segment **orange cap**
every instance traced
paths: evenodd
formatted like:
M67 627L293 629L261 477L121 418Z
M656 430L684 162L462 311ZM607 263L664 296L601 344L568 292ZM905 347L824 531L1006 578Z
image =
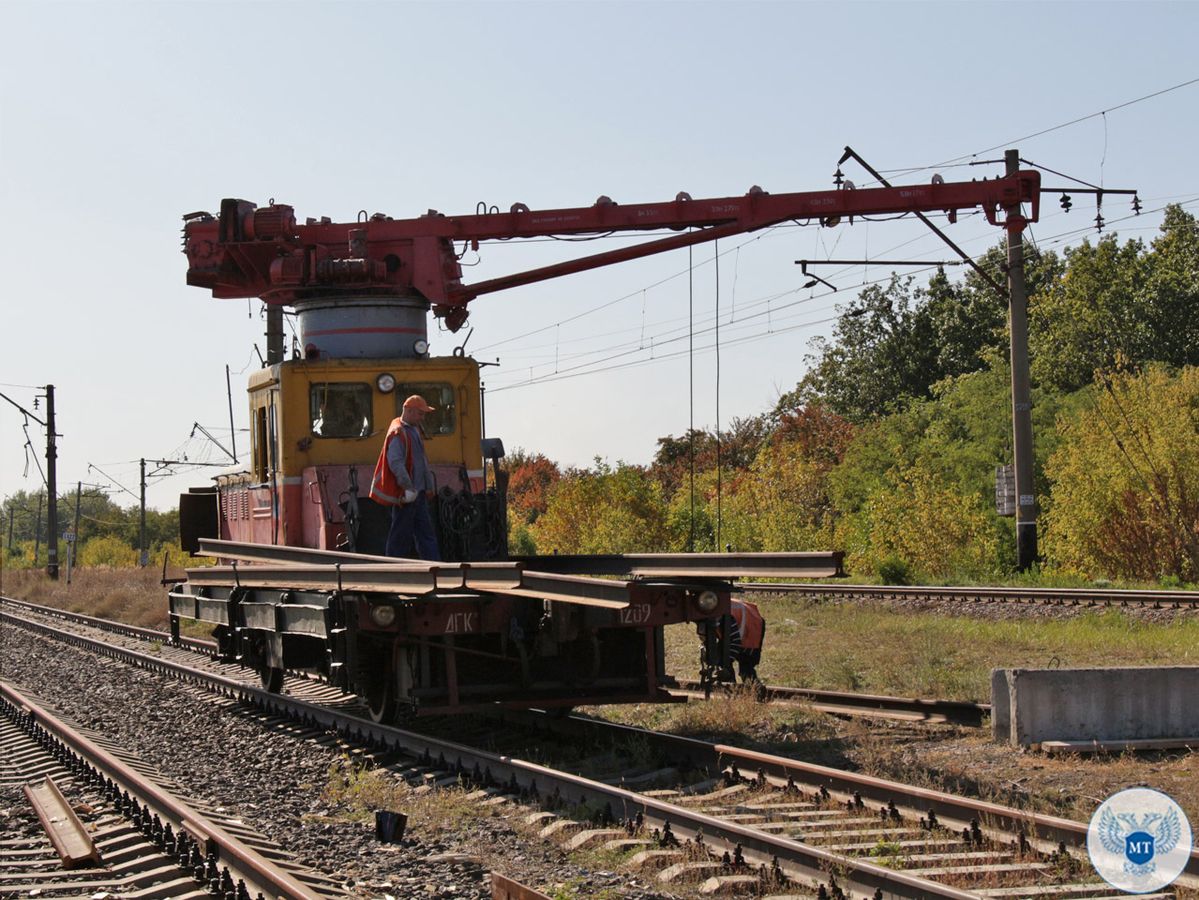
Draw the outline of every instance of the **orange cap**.
M435 411L436 408L431 406L419 395L414 394L408 397L403 404L404 409L412 408L420 411L429 412Z

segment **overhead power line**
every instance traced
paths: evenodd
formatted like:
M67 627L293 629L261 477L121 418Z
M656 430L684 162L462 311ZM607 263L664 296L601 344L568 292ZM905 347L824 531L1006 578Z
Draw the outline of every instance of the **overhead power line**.
M685 350L658 351L688 337L688 333L680 328L652 338L648 346L618 345L569 356L568 360L608 352L606 357L572 366L561 367L555 372L488 388L490 393L549 383L585 375L606 373L674 359L689 352ZM732 340L721 340L722 347L736 346L836 321L839 315L806 321L780 328L769 327L765 330L742 335ZM833 296L830 290L739 318L736 324L742 326L751 319L776 315L780 311ZM1093 224L1040 238L1040 243L1045 244L1094 231ZM889 275L873 279L865 279L853 286L854 290L888 282L892 279ZM631 360L626 358L640 352L652 352L651 358ZM694 330L696 334L713 334L716 327L712 325ZM772 296L775 300L803 289L798 287ZM1110 221L1110 225L1136 218L1135 213ZM1186 206L1199 201L1197 196L1173 205ZM1164 211L1165 205L1143 212L1142 216ZM714 349L713 343L695 349L701 352ZM974 256L974 260L981 260L989 249ZM713 317L706 317L703 322L714 322ZM928 270L937 268L935 263L929 265Z
M926 166L884 170L888 174L909 174L936 168L951 167L955 165L1001 148L1016 146L1024 142L1107 114L1199 83L1199 76L1188 80L1115 105L1102 110L1077 117L1023 136L1003 141L992 146Z

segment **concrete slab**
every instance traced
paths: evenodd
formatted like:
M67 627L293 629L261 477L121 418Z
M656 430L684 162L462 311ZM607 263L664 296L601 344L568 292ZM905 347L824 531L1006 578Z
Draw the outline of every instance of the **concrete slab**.
M1199 750L1199 736L1182 739L1160 739L1088 741L1045 741L1040 744L1040 749L1047 753L1072 753L1077 754L1100 753L1121 753L1129 751L1175 750L1176 749Z
M669 883L686 880L694 880L718 873L723 869L723 863L714 861L710 862L698 861L694 862L681 862L667 867L657 874L657 881L661 883Z
M709 878L699 887L698 893L702 895L711 895L718 896L757 893L760 887L760 879L755 875L722 875Z
M660 869L685 859L686 855L682 850L648 850L639 852L629 859L627 864L629 868L640 871Z
M566 850L571 851L583 849L596 843L627 837L627 833L623 830L611 829L588 829L578 832L571 837L562 845Z
M1079 669L999 669L992 673L993 733L995 740L1024 747L1055 741L1104 742L1142 740L1193 740L1199 733L1199 705L1192 701L1199 693L1199 666L1174 666Z

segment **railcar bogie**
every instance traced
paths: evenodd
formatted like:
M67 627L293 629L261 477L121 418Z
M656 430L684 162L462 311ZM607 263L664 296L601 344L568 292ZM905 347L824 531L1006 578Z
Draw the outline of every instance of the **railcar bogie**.
M699 620L728 610L728 585L702 581L691 583L627 582L628 605L593 606L580 602L538 599L483 591L445 590L417 595L382 592L284 590L243 586L183 585L170 593L171 626L176 634L180 617L213 623L220 657L257 669L266 690L279 690L284 669L312 671L364 699L372 718L382 722L417 713L440 713L494 705L550 708L614 702L661 702L675 699L662 687L666 679L662 630L667 623ZM577 590L582 578L568 582ZM610 596L608 582L599 582Z

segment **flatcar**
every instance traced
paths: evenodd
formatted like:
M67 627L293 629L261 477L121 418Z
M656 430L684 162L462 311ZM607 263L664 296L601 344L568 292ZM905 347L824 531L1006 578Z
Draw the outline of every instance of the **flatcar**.
M183 547L219 557L223 565L194 569L169 594L172 633L178 638L181 619L211 623L222 655L257 668L267 689L279 690L285 670L309 669L365 699L374 718L469 709L487 705L554 708L599 703L674 700L664 662L663 628L676 623L696 624L704 640L706 672L714 679L730 670L718 623L728 613L732 575L833 575L840 570L840 555L790 554L763 567L762 561L636 557L508 559L506 489L502 443L484 436L478 362L459 349L447 357L430 357L426 324L430 305L455 329L466 319L452 242L411 234L445 219L397 221L378 216L340 227L324 220L297 225L290 207L225 200L218 216L198 212L185 217L184 249L189 261L188 282L221 297L259 297L267 305L266 365L248 379L251 449L246 461L180 497ZM382 558L391 512L368 497L371 478L388 427L412 393L436 408L423 422L426 447L437 487L430 504L443 561ZM284 307L295 317L296 336L288 356L283 339Z

